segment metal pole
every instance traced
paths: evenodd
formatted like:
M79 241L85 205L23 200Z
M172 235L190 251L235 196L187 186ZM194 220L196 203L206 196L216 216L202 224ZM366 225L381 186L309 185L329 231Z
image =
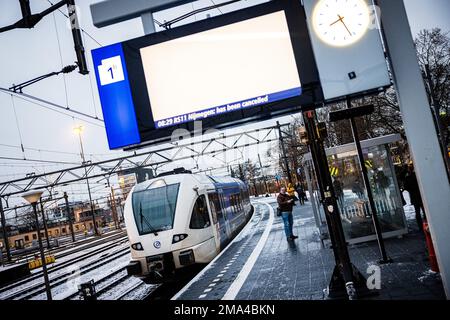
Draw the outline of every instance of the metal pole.
M91 211L95 235L99 235L96 222L95 215L94 205L93 205L90 187L87 171L86 167L86 163L85 159L84 152L81 135L81 130L77 133L79 134L79 138L81 150L81 155L85 172L86 180L87 187L88 191L89 200Z
M146 35L149 34L155 33L156 31L154 23L153 14L152 12L146 12L141 15L142 24L143 26L144 32Z
M318 134L314 111L305 111L303 116L310 143L310 148L322 198L322 202L327 222L334 255L336 263L331 279L328 291L329 298L338 297L346 294L350 300L356 299L367 292L366 281L362 275L351 262L342 225L339 209L333 187L327 159L322 139Z
M7 260L10 261L12 260L10 249L9 241L7 233L6 225L6 221L5 214L3 208L2 200L3 202L3 200L0 196L0 211L2 227L2 231L4 242L5 247L7 255Z
M288 175L288 179L289 183L293 184L292 180L291 173L289 166L288 160L284 144L284 140L282 134L280 123L277 120L277 128L278 130L280 143L282 151L282 156L285 164L286 170L286 174Z
M269 189L267 183L267 178L266 176L263 172L263 168L261 158L260 159L260 155L258 152L258 157L261 170L261 174L262 174L265 186L266 192L266 196L270 195L269 194Z
M450 220L448 215L450 211L450 187L445 164L440 152L440 148L421 71L418 63L417 56L403 0L376 0L381 10L381 19L384 38L391 66L395 86L409 147L414 161L414 166L430 230L443 284L447 296L450 300Z
M116 204L115 195L113 187L111 185L111 202L113 213L113 217L116 229L120 229L120 227L118 221L118 217L117 213Z
M50 284L47 271L47 267L45 259L45 255L43 246L40 232L38 216L37 209L37 204L35 201L32 205L35 217L35 221L37 233L40 252L40 253L42 264L44 279L45 286L46 290L47 300L52 300L52 296L51 291Z
M45 235L46 236L47 248L48 249L50 249L50 240L49 240L47 224L45 216L44 208L42 200L42 198L40 198L40 208L41 210L43 223Z
M85 75L89 73L87 65L83 43L80 29L76 10L75 1L73 0L66 0L67 4L69 18L71 25L72 34L74 43L74 48L76 53L77 59L77 63L80 74Z
M68 196L66 192L64 192L65 205L66 207L67 215L69 223L69 227L71 232L72 240L74 242L76 241L75 236L74 230L73 227L73 223L72 219L73 219L70 208L68 200Z
M365 186L367 191L367 195L371 211L371 215L380 252L381 256L381 263L387 263L392 262L392 259L388 258L386 252L380 224L378 218L378 216L369 179L367 169L365 165L365 161L359 137L357 126L354 117L351 117L350 119L352 131L357 151L362 174ZM351 102L350 98L347 98L346 101L347 108L350 109L351 107Z

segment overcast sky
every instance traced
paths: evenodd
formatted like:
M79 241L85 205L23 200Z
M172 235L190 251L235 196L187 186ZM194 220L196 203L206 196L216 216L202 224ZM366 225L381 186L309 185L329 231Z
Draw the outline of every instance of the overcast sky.
M9 157L59 161L80 163L78 137L73 133L72 128L80 124L84 125L83 140L85 152L92 161L118 156L122 152L109 150L103 125L100 121L92 120L86 121L74 118L67 112L63 114L14 98L15 113L10 95L0 93L0 157ZM33 30L15 30L0 34L0 87L8 88L15 83L20 83L46 73L59 70L63 66L71 64L75 61L71 32L66 19L60 12L45 17ZM88 5L99 0L77 0L81 26L95 41L84 35L84 43L90 71L90 76L83 76L75 72L65 76L53 77L26 88L25 92L64 106L68 103L71 108L92 115L102 117L91 59L90 50L103 45L111 44L144 35L140 18L99 29L93 26ZM450 32L450 0L405 0L408 15L413 34L424 28L439 27ZM54 170L65 166L58 164L7 160L0 158L0 182L20 177L27 173ZM0 5L0 26L11 24L20 18L20 8L17 0L1 0ZM211 0L204 0L155 14L155 18L160 21L169 20L196 8L212 5ZM30 0L33 12L41 11L49 6L49 0ZM222 8L222 12L262 2L258 0L248 1ZM186 23L206 17L204 13L183 21ZM218 9L208 12L212 15L220 14ZM25 156L20 150L21 141L25 149ZM209 160L208 165L220 165L213 163ZM43 150L36 151L29 148ZM225 2L216 0L216 3Z

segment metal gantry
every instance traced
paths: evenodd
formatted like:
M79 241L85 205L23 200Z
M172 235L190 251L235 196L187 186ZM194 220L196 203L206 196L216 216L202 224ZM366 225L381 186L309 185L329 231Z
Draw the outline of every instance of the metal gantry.
M271 142L278 140L277 133L278 126L271 126L258 129L249 130L249 131L215 137L204 137L199 141L192 141L188 143L181 143L173 142L168 146L140 152L135 151L132 155L96 162L92 162L88 161L81 165L42 174L29 174L22 178L0 182L0 197L6 200L11 196L18 195L31 190L45 189L49 189L65 185L92 178L102 178L108 180L114 175L119 173L126 169L150 167L153 169L176 161L192 159L197 159L200 157L207 156L217 159L217 155L226 153L228 151L236 150L242 152L242 149L259 144Z

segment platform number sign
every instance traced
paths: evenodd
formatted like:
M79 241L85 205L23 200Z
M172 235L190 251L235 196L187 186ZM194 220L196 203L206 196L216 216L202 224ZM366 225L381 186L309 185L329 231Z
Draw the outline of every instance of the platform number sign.
M98 66L98 71L100 82L102 86L122 81L124 80L124 73L122 65L121 57L119 55L106 59L102 60L102 64Z

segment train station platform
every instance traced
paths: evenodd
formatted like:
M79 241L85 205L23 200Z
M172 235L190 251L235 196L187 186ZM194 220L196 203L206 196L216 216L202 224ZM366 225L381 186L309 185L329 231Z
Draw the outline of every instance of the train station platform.
M314 222L312 208L309 202L302 206L298 205L294 207L294 233L300 237L292 242L286 240L282 218L276 216L276 199L272 198L254 198L255 213L247 225L228 247L171 299L176 300L318 300L327 299L323 291L328 285L334 265L334 258L332 250L323 246ZM367 278L372 272L368 268L373 265L380 266L381 288L378 295L366 299L399 300L411 299L424 300L446 299L439 275L430 271L424 237L414 225L415 221L410 221L410 233L401 238L387 239L385 243L386 250L393 262L388 264L378 264L379 254L377 243L375 241L348 246L352 262Z

